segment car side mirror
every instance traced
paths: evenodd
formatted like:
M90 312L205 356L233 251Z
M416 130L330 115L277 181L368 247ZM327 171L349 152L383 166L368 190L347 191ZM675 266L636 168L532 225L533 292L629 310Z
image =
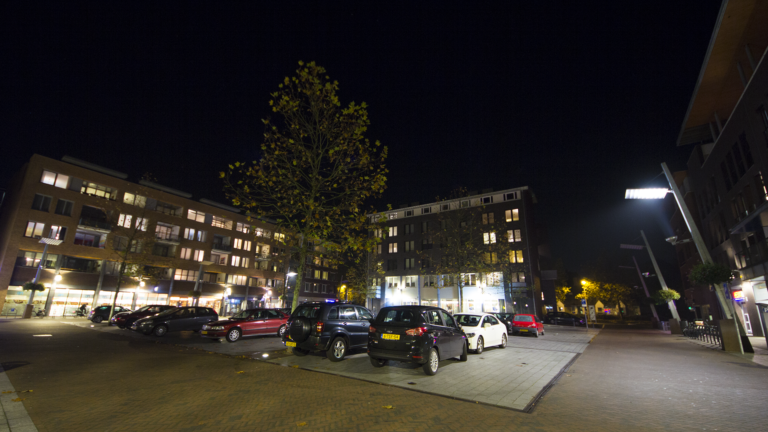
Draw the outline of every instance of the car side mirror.
M491 326L491 324L489 323L485 323L484 326L484 328L490 328Z

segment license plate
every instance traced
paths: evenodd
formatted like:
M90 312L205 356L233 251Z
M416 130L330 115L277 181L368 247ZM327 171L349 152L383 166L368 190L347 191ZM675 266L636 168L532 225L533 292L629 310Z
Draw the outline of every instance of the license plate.
M521 329L518 331L523 332L528 332L528 330L526 329Z
M201 331L201 334L208 334L208 331Z
M296 347L296 343L294 342L286 341L286 343L285 343L287 347Z
M400 339L400 335L394 334L382 334L382 339L389 340L398 340Z

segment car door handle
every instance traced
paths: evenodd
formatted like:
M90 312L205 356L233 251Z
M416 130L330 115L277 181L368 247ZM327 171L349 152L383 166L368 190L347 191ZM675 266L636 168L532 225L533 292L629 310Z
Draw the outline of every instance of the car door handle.
M347 322L343 322L343 323L341 324L345 326L349 324Z

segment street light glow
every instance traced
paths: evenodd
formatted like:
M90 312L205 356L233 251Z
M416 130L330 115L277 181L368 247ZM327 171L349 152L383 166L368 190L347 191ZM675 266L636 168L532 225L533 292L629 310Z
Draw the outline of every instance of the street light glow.
M641 189L626 189L625 199L663 199L670 190L665 188L645 188Z

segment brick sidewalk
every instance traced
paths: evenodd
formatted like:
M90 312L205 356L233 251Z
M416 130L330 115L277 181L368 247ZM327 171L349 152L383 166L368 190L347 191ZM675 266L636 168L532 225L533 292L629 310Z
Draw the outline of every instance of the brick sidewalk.
M768 402L768 369L732 355L712 351L657 332L604 330L542 399L531 415L523 413L329 375L215 354L185 347L152 343L49 321L23 322L0 322L0 361L15 388L35 390L22 402L40 431L100 430L111 431L131 431L141 429L176 431L256 430L275 431L410 431L417 429L456 431L475 429L486 431L517 430L553 431L716 430L760 429L763 408ZM37 332L54 334L52 338L32 338Z

